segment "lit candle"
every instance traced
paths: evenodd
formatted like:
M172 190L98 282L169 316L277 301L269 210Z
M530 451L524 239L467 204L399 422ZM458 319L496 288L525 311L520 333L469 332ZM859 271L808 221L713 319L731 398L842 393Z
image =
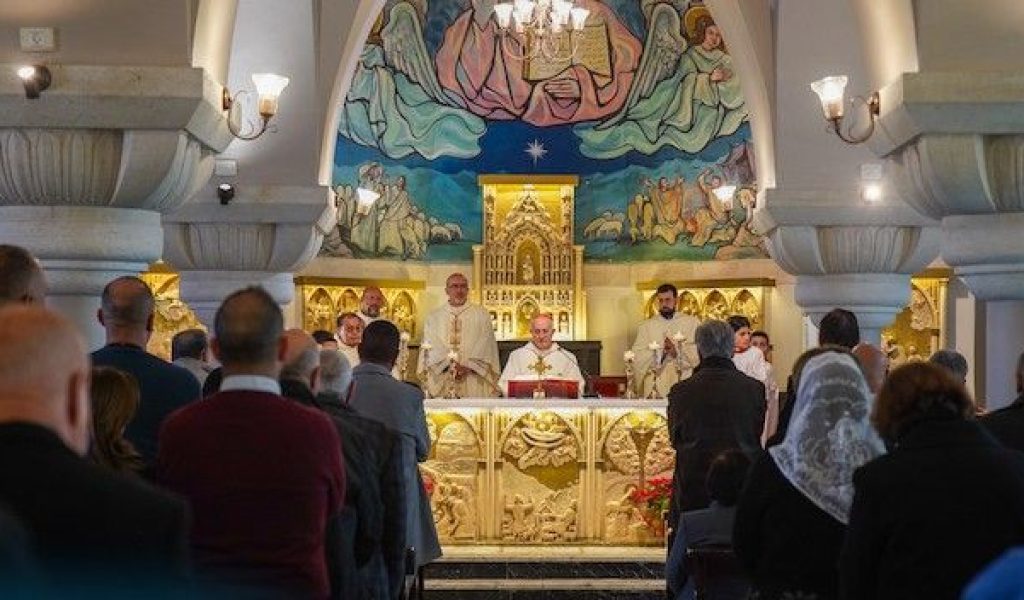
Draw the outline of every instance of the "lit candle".
M432 349L432 345L428 341L424 341L420 346L421 350L425 351L429 351Z
M661 349L662 345L655 341L653 341L648 345L648 349L652 351L656 351Z
M451 350L447 355L447 359L454 362L459 360L458 359L459 357L458 352L454 351L456 350Z
M403 330L400 334L400 340L403 342L407 342L409 341L411 336L408 332L404 331Z
M681 331L677 331L672 337L673 342L677 343L675 344L681 343L686 341L686 336L681 333Z
M635 353L631 350L627 350L626 352L625 350L623 357L625 362L633 362L635 359Z

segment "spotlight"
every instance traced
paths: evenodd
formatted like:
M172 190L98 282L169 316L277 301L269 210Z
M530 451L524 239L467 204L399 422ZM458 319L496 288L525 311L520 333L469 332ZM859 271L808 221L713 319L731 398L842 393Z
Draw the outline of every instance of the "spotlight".
M883 193L881 184L875 182L863 184L861 194L864 201L872 203L880 201L882 199Z
M40 96L40 92L48 88L51 83L51 71L44 65L37 65L33 66L21 66L17 71L18 76L22 79L27 99L38 99Z
M232 184L222 183L217 186L217 194L221 204L224 205L228 205L235 195L235 189Z

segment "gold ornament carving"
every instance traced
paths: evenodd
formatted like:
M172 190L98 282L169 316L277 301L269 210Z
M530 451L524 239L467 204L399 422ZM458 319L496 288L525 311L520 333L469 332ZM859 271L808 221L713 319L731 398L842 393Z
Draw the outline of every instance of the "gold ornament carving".
M175 334L186 329L201 329L206 331L206 327L200 323L192 310L180 298L179 286L180 278L178 274L169 270L161 263L157 263L139 277L147 284L154 295L155 301L154 328L147 347L147 351L169 361L171 357L171 342Z
M379 287L385 298L385 303L381 310L381 317L391 321L402 331L408 332L414 339L421 333L421 296L424 286L422 282L376 280L363 280L315 277L298 277L296 283L302 303L302 327L309 332L320 329L333 332L336 328L336 317L345 312L358 311L363 290L369 286Z
M723 320L732 315L743 315L751 321L752 329L764 329L766 325L766 308L765 304L768 289L774 286L774 281L769 279L760 279L751 281L737 280L733 281L725 280L671 282L678 288L677 311L696 317L703 321L711 319ZM655 294L656 288L663 282L645 282L637 286L645 298L644 313L645 319L657 314Z
M578 451L575 437L569 427L560 416L552 412L543 411L524 415L513 427L506 439L502 452L506 458L514 461L519 470L524 471L532 467L559 467L576 460L578 456Z
M944 315L949 273L942 271L927 272L911 278L911 289L910 302L906 308L898 314L893 324L882 330L882 347L890 359L890 369L909 362L926 360L930 355L941 347L944 335L942 315Z

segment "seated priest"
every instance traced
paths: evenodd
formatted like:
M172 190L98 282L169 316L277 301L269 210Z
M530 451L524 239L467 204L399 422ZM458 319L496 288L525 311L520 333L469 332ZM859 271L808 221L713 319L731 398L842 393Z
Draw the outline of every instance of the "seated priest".
M554 322L550 314L542 313L532 317L530 328L532 340L522 347L511 352L498 384L505 395L509 396L509 381L573 380L578 383L577 395L583 392L585 382L579 368L576 356L553 342Z

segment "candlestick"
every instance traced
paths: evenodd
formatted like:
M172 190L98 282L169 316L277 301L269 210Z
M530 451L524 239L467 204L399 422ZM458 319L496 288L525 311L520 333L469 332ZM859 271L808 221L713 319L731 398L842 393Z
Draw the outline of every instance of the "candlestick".
M424 341L420 346L420 351L421 355L419 363L419 370L417 375L421 383L425 399L429 399L433 397L430 384L430 379L428 371L428 367L430 362L430 352L433 346L428 342Z
M459 356L458 352L453 349L448 352L447 357L449 364L447 374L447 383L445 397L451 399L458 399L459 397L457 390L457 370Z
M635 399L634 386L634 367L635 353L631 350L627 350L623 356L625 365L626 385L625 395L626 399Z
M408 343L410 339L408 332L403 331L400 333L399 354L397 359L397 363L399 368L399 378L404 381L406 375L408 364Z
M650 391L645 398L650 399L656 399L659 397L658 382L660 369L659 358L658 354L661 349L661 345L657 342L651 342L648 347L652 353L652 358L649 369L653 379Z

